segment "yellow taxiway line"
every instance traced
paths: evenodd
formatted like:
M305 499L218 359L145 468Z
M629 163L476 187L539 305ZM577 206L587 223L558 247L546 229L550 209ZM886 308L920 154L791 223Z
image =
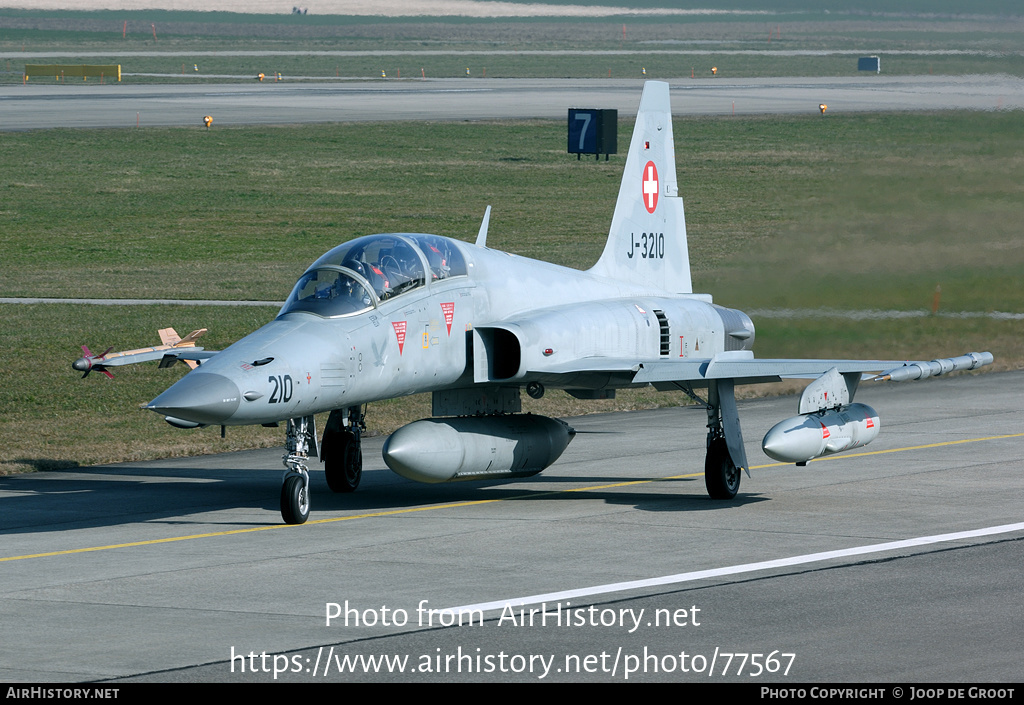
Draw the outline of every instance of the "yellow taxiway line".
M279 524L141 541L14 556L0 557L0 562L5 562L161 544L197 539L227 536L272 530L291 529L306 526L361 519L375 518L426 511L467 507L514 500L533 499L571 492L595 491L672 480L700 477L704 472L699 472L664 477L535 493L510 497L457 502L351 515L307 521L304 525ZM1024 433L1011 434L942 442L922 445L818 458L810 462L887 454L1022 437ZM780 462L750 467L752 470L784 466L792 464Z

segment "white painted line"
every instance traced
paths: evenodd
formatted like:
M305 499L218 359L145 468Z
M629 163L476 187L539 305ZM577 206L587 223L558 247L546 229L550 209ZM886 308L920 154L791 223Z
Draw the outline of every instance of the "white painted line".
M698 580L793 566L927 545L1015 532L1024 530L1024 522L966 531L936 535L804 555L659 577L596 586L453 607L441 611L455 614L473 612L486 612L503 609L509 606L516 607L632 590L684 583Z

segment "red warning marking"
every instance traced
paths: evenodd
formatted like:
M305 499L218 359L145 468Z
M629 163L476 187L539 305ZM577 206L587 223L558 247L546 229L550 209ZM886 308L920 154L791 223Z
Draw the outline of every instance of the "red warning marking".
M444 302L440 303L446 324L448 336L450 337L454 314L454 302Z
M873 418L869 416L866 419L866 427L869 428L873 428L874 426Z
M649 213L653 213L657 207L659 192L659 185L657 169L653 161L648 161L643 170L642 183L642 189L645 208Z
M822 440L827 439L830 437L830 433L824 424L821 424L822 430Z
M395 331L400 353L401 356L402 354L406 337L407 321L396 322L391 322Z

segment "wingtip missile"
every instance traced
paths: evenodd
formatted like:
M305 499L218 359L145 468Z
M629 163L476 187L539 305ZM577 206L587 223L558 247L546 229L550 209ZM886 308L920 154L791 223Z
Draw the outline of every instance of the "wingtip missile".
M109 347L104 352L99 355L93 355L87 345L82 345L83 356L75 360L72 364L73 369L77 371L83 372L82 378L86 378L93 369L101 372L113 380L113 376L102 364L102 362L113 348Z
M991 352L984 352L980 353L968 353L959 357L932 360L931 362L919 362L888 370L875 377L872 381L893 381L897 382L915 380L933 376L938 376L957 371L973 370L986 365L992 364L994 358Z

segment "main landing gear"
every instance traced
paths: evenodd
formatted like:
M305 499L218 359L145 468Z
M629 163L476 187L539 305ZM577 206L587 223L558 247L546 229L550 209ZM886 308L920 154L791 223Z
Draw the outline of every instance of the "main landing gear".
M708 494L713 499L733 499L738 492L743 470L749 473L735 399L733 379L709 381L707 401L700 399L689 386L680 386L692 399L706 407L708 419L707 451L705 461L705 483Z
M302 524L308 519L310 508L310 492L307 462L310 456L319 456L325 467L325 473L328 485L332 491L345 493L354 491L360 483L362 472L361 436L365 429L365 419L361 405L332 411L327 423L321 444L317 447L315 423L312 416L291 419L287 421L286 442L286 453L282 459L286 468L283 480L280 501L282 517L287 524Z
M707 452L705 462L705 481L707 492L712 499L733 499L738 492L743 470L748 468L734 393L734 384L732 379L712 381L709 385L707 408L708 418L708 429Z
M365 428L365 420L361 405L332 411L328 420L321 445L320 459L323 464L328 485L332 491L339 493L353 492L359 485L362 473L361 435Z
M710 439L711 433L709 433L709 442L705 462L705 481L707 492L712 499L733 499L738 492L742 474L741 469L736 466L730 455L724 438L718 438Z

